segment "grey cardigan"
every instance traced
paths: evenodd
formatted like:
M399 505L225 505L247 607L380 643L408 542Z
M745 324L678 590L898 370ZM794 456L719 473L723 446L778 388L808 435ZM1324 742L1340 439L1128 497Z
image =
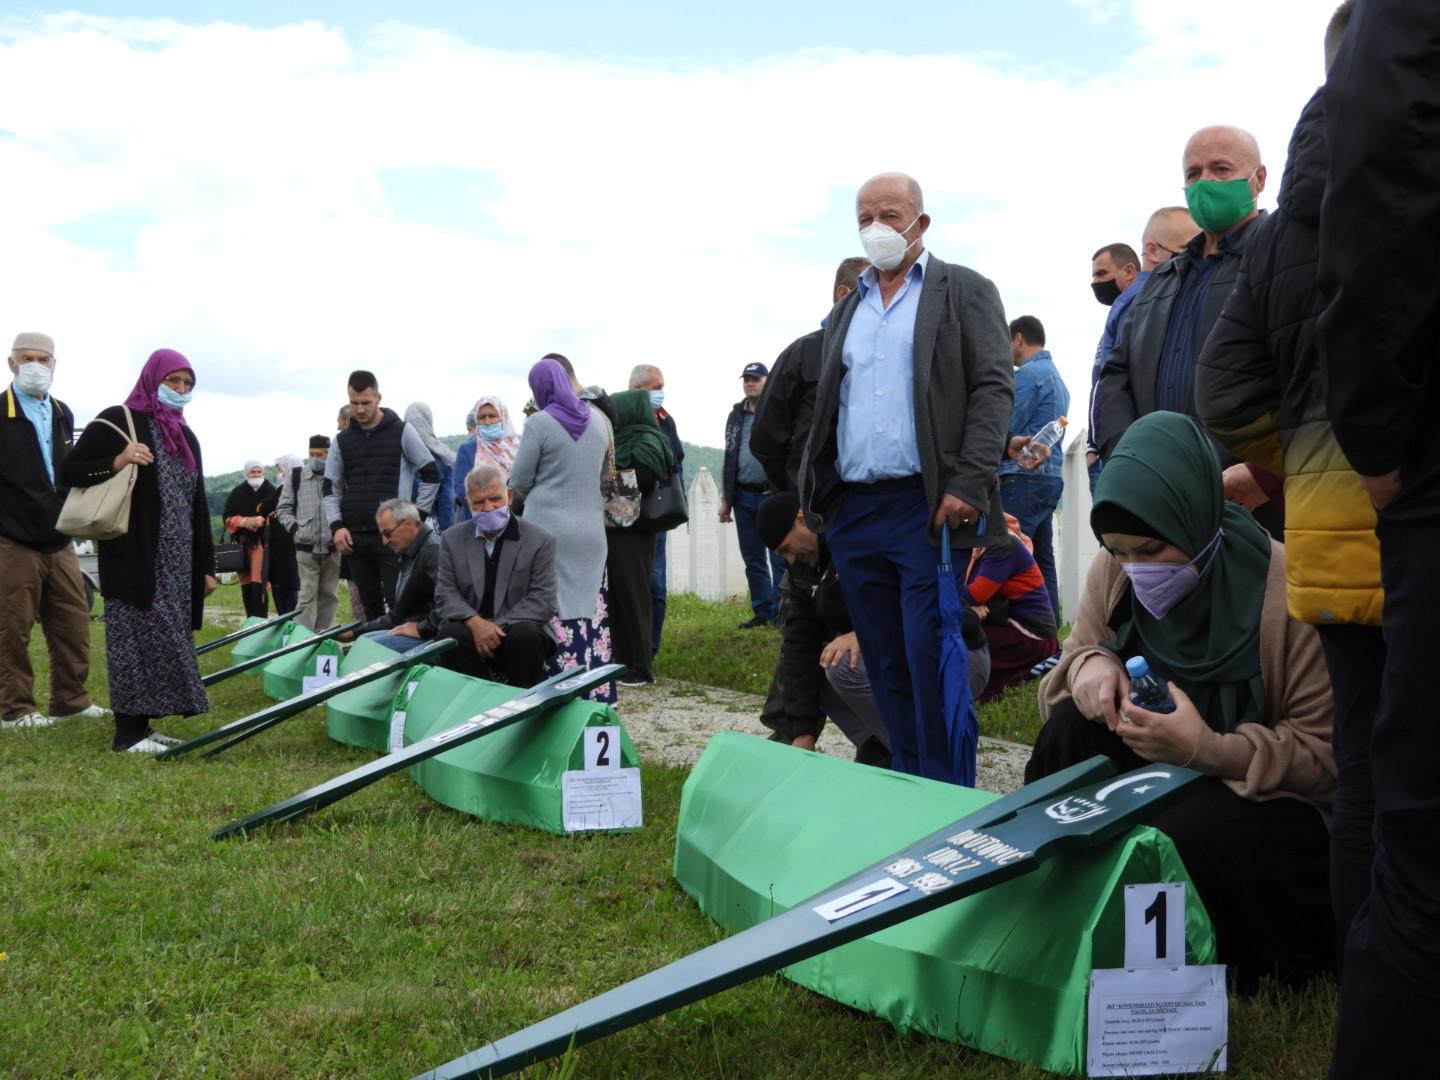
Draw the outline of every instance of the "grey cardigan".
M503 628L521 620L548 624L556 612L555 537L524 519L512 518L501 546L495 586L496 601L494 622ZM454 525L441 535L434 605L441 621L467 619L480 613L485 583L485 541L477 535L473 520Z
M932 254L927 265L914 329L913 392L917 442L927 500L932 515L944 493L952 494L981 510L988 517L986 536L961 528L953 541L961 548L1003 542L1006 535L996 473L1007 446L1008 424L1013 403L1014 371L1008 328L998 292L991 281L963 266L943 262ZM800 474L800 500L814 529L823 533L844 494L837 463L837 426L841 384L847 372L842 355L844 342L861 293L858 288L842 299L829 314L823 336L820 380Z
M601 484L609 441L609 426L602 413L592 407L589 424L578 440L572 438L556 420L542 410L527 418L509 479L509 486L524 499L524 521L537 525L556 538L556 572L558 615L562 620L594 618L607 555Z

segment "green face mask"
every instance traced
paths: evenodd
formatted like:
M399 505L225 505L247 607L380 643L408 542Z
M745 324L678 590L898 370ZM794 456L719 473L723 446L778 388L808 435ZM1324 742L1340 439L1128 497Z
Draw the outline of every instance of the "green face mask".
M1249 178L1223 181L1211 180L1197 180L1184 189L1188 209L1193 220L1203 230L1214 233L1223 232L1251 213L1255 207L1255 199L1250 190Z

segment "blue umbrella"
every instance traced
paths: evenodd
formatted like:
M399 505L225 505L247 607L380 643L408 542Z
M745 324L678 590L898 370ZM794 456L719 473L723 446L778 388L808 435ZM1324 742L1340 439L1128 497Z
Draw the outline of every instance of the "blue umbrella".
M973 787L976 779L976 755L978 739L978 719L970 688L968 651L962 632L962 608L955 571L952 561L949 525L941 525L940 562L938 566L938 594L941 634L939 668L942 711L949 742L951 773L955 783ZM984 535L983 517L978 531Z

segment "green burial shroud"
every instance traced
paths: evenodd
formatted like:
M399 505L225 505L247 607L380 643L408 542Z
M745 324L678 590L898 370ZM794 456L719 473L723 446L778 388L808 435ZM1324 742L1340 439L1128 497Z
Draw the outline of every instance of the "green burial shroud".
M1090 969L1124 966L1124 884L1185 881L1187 963L1214 963L1213 928L1168 837L1148 827L1138 827L1114 843L1085 854L1047 860L1032 873L784 969L785 977L832 999L888 1020L898 1029L920 1032L1059 1073L1084 1076L1088 986ZM749 928L996 798L991 794L842 761L739 733L721 733L711 740L684 787L676 836L675 877L705 913L731 932Z
M340 743L385 753L388 744L390 703L407 670L400 669L393 674L336 695L327 702L326 728L329 737ZM401 655L363 636L353 644L340 664L340 674L345 675L375 662L391 662Z
M251 635L236 642L231 648L229 666L246 661L283 646L288 639L287 635L296 624L290 619L276 624L270 628ZM246 619L238 629L243 629L267 620L252 616Z
M584 768L583 728L594 726L620 727L620 767L639 767L638 755L618 717L608 705L576 699L545 717L524 722L461 746L411 767L411 777L430 797L447 806L489 821L518 824L557 834L563 833L562 772ZM442 668L427 668L416 682L415 671L396 693L395 707L404 711L405 743L409 744L438 733L496 705L522 696L524 689L468 677ZM416 687L406 701L409 683Z
M288 700L301 694L304 689L303 678L315 674L315 658L322 656L334 657L338 661L344 654L338 642L328 638L312 648L302 649L272 661L258 669L262 679L262 688L267 697L277 702ZM276 647L290 645L316 635L307 628L296 623L287 638Z

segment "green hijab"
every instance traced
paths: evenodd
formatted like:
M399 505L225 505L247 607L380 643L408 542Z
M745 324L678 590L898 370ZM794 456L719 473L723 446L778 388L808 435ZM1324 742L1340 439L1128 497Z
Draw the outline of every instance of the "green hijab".
M1175 412L1158 412L1145 416L1126 429L1096 482L1091 522L1098 536L1097 518L1114 521L1113 507L1146 528L1139 534L1170 542L1193 559L1223 530L1223 540L1201 575L1199 586L1159 620L1135 600L1130 588L1112 616L1116 637L1105 645L1124 658L1142 654L1160 676L1173 680L1189 695L1211 728L1224 733L1245 722L1266 723L1259 651L1259 630L1271 554L1270 539L1246 510L1224 500L1220 462L1211 441L1195 420Z
M647 390L628 390L610 396L616 412L616 422L614 431L616 467L621 469L632 468L638 465L649 468L658 479L670 476L674 466L673 452L669 440L660 429Z

